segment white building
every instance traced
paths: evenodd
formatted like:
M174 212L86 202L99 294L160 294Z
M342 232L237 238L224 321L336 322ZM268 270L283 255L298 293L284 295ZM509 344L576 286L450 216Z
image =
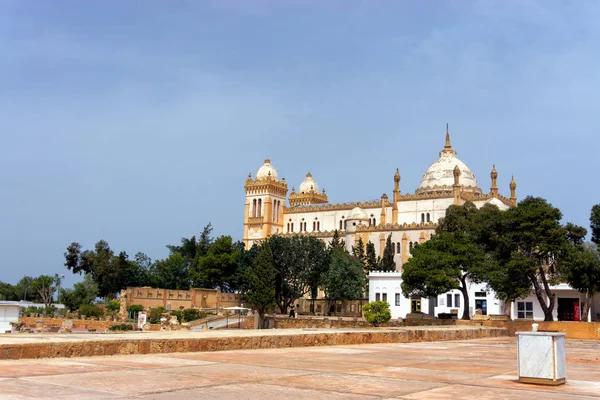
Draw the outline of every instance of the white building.
M368 277L369 281L369 302L376 301L388 301L393 319L404 318L411 312L422 312L436 317L440 314L455 312L459 318L463 315L465 305L462 293L457 289L432 298L422 298L414 296L410 299L402 295L401 284L401 272L371 272ZM537 298L534 293L523 299L519 299L511 304L507 304L496 297L493 291L488 291L485 283L476 283L468 282L469 302L468 307L470 316L475 315L475 310L480 309L482 315L501 314L509 314L512 319L530 319L543 321L545 316ZM600 313L600 295L596 295L588 316L580 316L584 295L565 284L550 287L557 296L553 316L554 321L591 321L595 320L596 313Z
M18 302L14 301L0 301L0 333L4 333L11 330L12 328L11 322L18 322L19 318L19 314L20 306Z

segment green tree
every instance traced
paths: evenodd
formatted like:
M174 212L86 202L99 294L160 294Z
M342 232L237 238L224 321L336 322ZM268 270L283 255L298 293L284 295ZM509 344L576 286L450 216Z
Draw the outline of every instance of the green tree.
M366 279L362 265L359 260L352 256L342 249L334 248L331 252L331 261L325 285L325 290L326 296L330 301L347 300L358 300L362 299Z
M275 276L276 272L273 266L273 255L268 241L264 241L261 245L253 265L248 270L248 290L246 294L246 298L249 304L258 312L260 321L259 326L262 327L265 313L272 307L275 306Z
M154 277L154 281L157 287L175 290L186 290L190 288L188 265L188 261L179 253L170 254L166 259L156 261L152 268L152 274Z
M237 247L240 252L240 255L238 259L238 265L236 269L235 278L235 285L238 291L242 295L243 299L248 290L248 271L253 265L260 248L260 246L255 243L253 245L250 249L246 250L244 244L238 241Z
M356 243L356 244L357 245L352 247L352 255L359 260L365 264L366 260L365 245L362 239L363 238L359 236L359 238Z
M306 283L307 269L308 268L307 259L308 253L305 244L307 244L306 238L296 235L290 238L284 238L278 235L274 235L269 239L269 243L273 256L273 266L276 272L275 279L275 295L276 303L281 313L286 313L288 308L294 301L302 296L308 291L308 287Z
M194 265L190 270L189 275L195 287L212 288L217 288L224 292L228 292L236 289L235 284L236 272L240 255L239 248L233 242L231 236L221 236L210 246L206 255L199 257L197 265Z
M502 260L504 264L511 262L516 263L521 274L529 279L539 303L545 315L545 321L553 321L553 312L556 302L556 294L549 288L559 280L561 263L567 254L568 246L567 229L560 224L562 216L561 211L550 204L544 199L529 196L520 202L517 206L510 209L505 212L503 235L500 239L505 250L502 254L509 259Z
M366 262L365 260L366 272L368 272L375 271L379 269L380 259L377 257L374 244L370 241L369 241L366 246Z
M595 244L587 244L589 245L572 246L565 261L562 275L566 280L570 286L584 294L584 300L582 306L582 320L586 321L593 301L594 295L600 292L600 255L598 248Z
M600 204L592 206L590 217L590 225L592 234L591 241L600 247Z
M311 313L315 312L314 302L318 295L319 288L324 286L328 274L330 259L330 255L325 243L321 240L315 237L309 236L311 237L304 237L307 254L306 259L307 266L306 269L305 283L308 288L311 298Z
M386 272L391 272L396 270L396 264L394 260L394 248L391 239L391 233L387 238L385 248L383 252L383 256L380 263L380 270Z
M462 293L464 301L464 307L462 319L470 320L469 309L468 281L477 283L482 281L485 269L485 254L481 248L467 237L464 232L442 232L435 235L429 240L420 245L413 247L412 256L403 266L402 281L402 290L405 296L418 295L422 297L428 297L437 296L457 288Z
M388 322L391 318L391 313L389 304L385 301L375 301L364 305L363 310L364 316L367 321L375 326Z
M341 249L345 250L345 241L340 238L340 235L338 230L334 230L334 234L333 235L332 240L329 244L329 248L332 249Z
M40 296L44 304L44 308L46 309L52 304L53 295L56 290L56 278L51 276L45 275L41 275L33 280L32 285L32 289L36 291Z
M98 295L98 287L89 274L85 274L83 282L78 282L73 285L73 289L65 289L61 288L61 293L60 298L62 303L71 311L78 310L81 305L89 305L95 300Z

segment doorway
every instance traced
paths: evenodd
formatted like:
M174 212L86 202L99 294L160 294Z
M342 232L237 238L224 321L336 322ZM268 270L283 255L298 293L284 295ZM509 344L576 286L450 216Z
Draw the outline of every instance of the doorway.
M487 300L483 299L475 299L475 308L476 310L479 309L481 310L482 315L487 315Z
M421 299L420 297L413 297L411 300L411 313L418 313L422 312Z
M557 311L558 317L558 321L580 321L581 317L580 303L578 298L558 298L558 307Z

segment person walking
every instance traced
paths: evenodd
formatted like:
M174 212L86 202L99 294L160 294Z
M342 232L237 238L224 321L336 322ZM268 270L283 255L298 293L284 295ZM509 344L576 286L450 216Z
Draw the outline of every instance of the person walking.
M290 307L289 319L290 318L295 318L295 306L293 303Z

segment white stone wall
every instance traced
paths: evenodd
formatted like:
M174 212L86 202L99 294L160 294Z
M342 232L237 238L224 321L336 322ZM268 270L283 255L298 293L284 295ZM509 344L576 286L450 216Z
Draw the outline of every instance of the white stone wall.
M405 318L407 314L411 312L411 300L402 295L401 286L401 273L397 272L373 272L369 274L369 302L376 301L376 294L380 293L380 300L383 300L383 294L387 294L387 301L390 306L390 308L392 319ZM425 298L421 299L422 310L425 314L429 309L429 301ZM400 294L400 304L396 306L396 294Z

